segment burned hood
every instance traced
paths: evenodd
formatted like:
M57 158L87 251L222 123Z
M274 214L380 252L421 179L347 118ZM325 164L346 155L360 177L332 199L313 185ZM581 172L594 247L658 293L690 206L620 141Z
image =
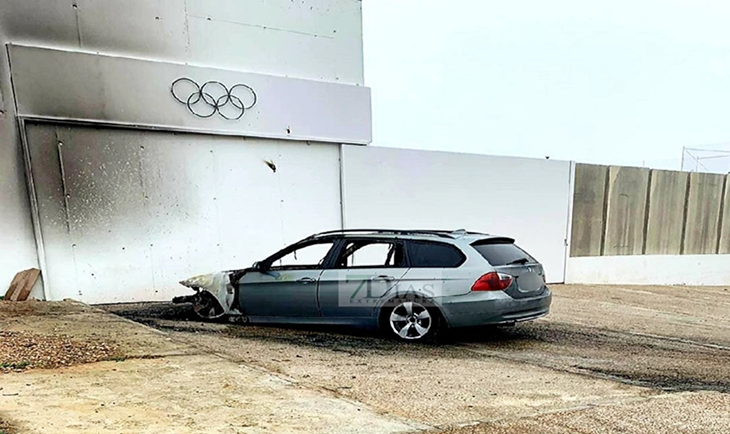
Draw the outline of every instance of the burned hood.
M214 293L217 291L210 291L214 288L220 287L221 283L224 288L228 281L229 272L225 271L217 272L190 277L179 282L181 285L195 289L205 289Z
M222 281L224 285L231 283L234 283L250 270L252 268L247 268L245 269L239 269L222 271L190 277L179 282L182 285L191 288L205 289L210 291L213 288L219 287Z

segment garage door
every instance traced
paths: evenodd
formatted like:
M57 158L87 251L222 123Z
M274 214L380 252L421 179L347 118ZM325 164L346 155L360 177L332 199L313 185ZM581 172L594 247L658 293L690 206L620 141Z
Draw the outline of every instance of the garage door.
M192 275L225 269L245 267L287 244L316 231L341 227L339 153L338 145L232 137L46 124L28 124L26 129L47 268L45 277L51 299L73 298L91 303L170 299L184 289L176 282Z

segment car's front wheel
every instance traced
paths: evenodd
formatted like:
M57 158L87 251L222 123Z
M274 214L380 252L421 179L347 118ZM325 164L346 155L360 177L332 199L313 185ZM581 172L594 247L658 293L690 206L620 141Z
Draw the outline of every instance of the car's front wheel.
M198 317L205 320L215 320L221 318L225 315L225 311L215 297L207 291L202 291L194 296L193 305L193 310Z
M439 311L433 304L426 300L418 297L409 296L392 300L381 310L381 329L398 340L411 342L416 341L431 341L435 340L441 326L441 316Z

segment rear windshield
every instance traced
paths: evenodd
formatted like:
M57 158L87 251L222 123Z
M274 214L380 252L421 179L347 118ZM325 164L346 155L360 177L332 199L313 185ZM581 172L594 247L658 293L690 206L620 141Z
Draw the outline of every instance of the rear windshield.
M510 241L504 240L484 240L471 245L493 266L499 266L526 263L532 263L537 262L530 255Z

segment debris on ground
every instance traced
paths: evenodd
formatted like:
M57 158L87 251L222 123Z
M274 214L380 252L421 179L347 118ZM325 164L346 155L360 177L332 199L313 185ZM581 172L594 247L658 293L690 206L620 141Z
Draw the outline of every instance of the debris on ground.
M40 269L32 268L17 273L14 277L9 288L4 296L4 300L17 301L25 301L30 294L40 275Z
M17 430L16 430L7 422L1 419L0 420L0 434L13 434L17 433Z
M40 335L25 332L5 331L0 331L0 372L5 373L22 371L35 368L55 368L108 360L115 360L122 357L114 344L101 341L79 341L65 335L54 336Z

